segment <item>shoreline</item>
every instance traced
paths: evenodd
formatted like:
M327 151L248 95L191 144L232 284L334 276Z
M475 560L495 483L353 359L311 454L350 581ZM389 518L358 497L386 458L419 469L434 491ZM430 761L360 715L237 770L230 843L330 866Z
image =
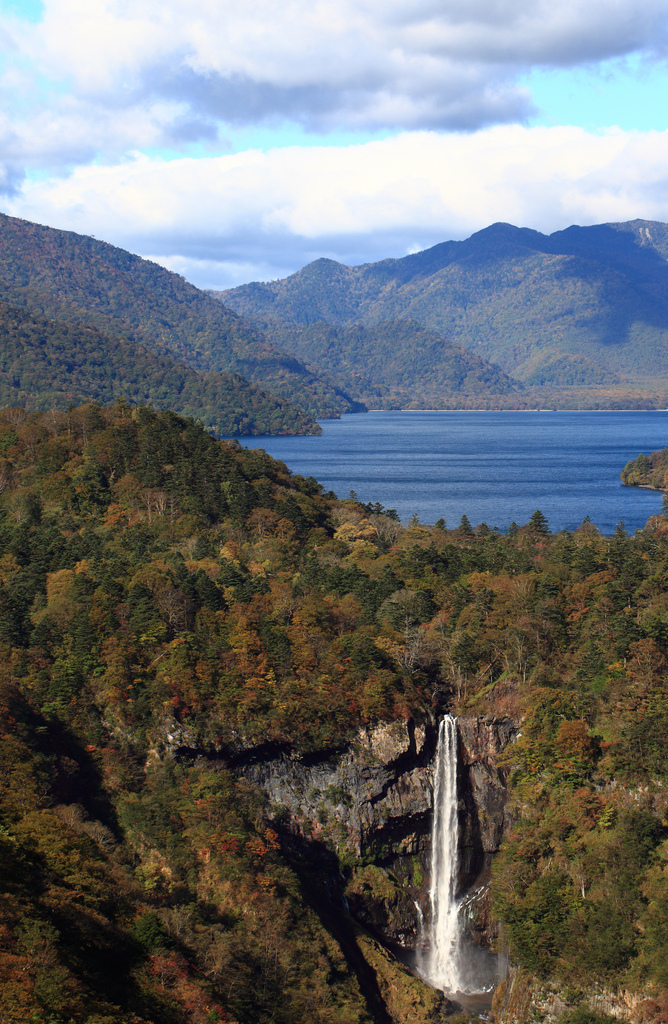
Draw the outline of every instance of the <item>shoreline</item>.
M503 408L418 408L394 409L372 408L367 409L367 413L488 413L604 413L655 413L668 412L668 407L654 408L623 408L619 409L599 408L563 408L547 407L525 408ZM340 418L347 415L358 415L358 413L343 413L338 417L329 418Z

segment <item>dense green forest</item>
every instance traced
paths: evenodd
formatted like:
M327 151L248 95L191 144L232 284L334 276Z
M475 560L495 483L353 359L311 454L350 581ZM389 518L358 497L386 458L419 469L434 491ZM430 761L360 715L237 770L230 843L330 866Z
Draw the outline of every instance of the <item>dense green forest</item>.
M37 317L92 328L111 338L122 338L202 374L217 372L237 374L308 412L309 416L329 417L358 409L358 405L333 384L308 370L296 359L273 347L258 329L180 277L151 262L96 239L39 225L0 214L0 299Z
M668 449L663 449L646 455L641 453L635 459L628 462L621 474L622 481L625 485L647 487L658 490L668 490Z
M336 498L261 452L211 438L197 423L165 411L88 403L73 409L30 413L12 407L0 415L0 872L0 1008L4 1021L48 1024L263 1024L380 1022L398 1020L373 999L371 952L326 893L357 881L371 867L327 848L336 870L318 882L315 850L296 848L287 821L271 816L263 795L215 758L216 752L272 744L300 760L340 748L363 723L404 721L444 710L510 716L521 723L521 736L504 754L516 822L497 860L491 889L515 961L536 978L556 979L575 1006L593 986L623 987L638 996L634 1020L663 1021L668 998L665 950L668 943L668 517L656 516L638 534L602 537L591 522L553 537L541 512L504 536L488 524L401 524L381 507Z
M564 409L660 409L668 405L668 383L659 381L645 382L641 385L623 384L619 376L582 355L554 352L536 358L524 382L508 375L470 350L450 343L439 334L411 320L398 320L366 326L358 323L342 327L324 322L298 324L272 319L256 319L257 325L270 340L339 384L349 394L370 408L515 409L555 408Z
M123 398L135 404L149 402L158 409L174 409L181 413L201 420L205 428L221 435L245 435L319 433L320 427L300 409L252 385L237 374L213 373L203 375L121 338L106 336L97 329L41 318L0 301L0 402L4 405L21 405L30 410L60 408L90 400L106 403Z
M328 374L362 402L375 408L436 408L471 401L479 408L482 403L498 401L498 396L515 395L523 390L522 385L476 355L459 346L445 343L440 335L411 321L395 321L368 328L359 324L344 328L323 322L303 325L288 324L280 321L260 321L259 325L268 338L283 350L293 353L306 364Z
M248 284L216 293L230 308L255 321L307 326L325 322L339 329L359 325L370 330L392 321L411 321L440 336L446 346L463 346L527 387L526 400L544 406L596 408L614 407L626 391L640 389L649 407L656 407L656 390L666 391L668 376L666 340L668 336L668 226L656 222L634 221L628 223L569 228L549 235L507 224L495 224L460 242L450 241L404 257L349 267L327 259L319 259L282 281ZM416 336L415 345L408 339L397 351L401 370L409 374L420 347ZM340 357L346 357L351 341L364 349L363 340L346 337L340 344Z

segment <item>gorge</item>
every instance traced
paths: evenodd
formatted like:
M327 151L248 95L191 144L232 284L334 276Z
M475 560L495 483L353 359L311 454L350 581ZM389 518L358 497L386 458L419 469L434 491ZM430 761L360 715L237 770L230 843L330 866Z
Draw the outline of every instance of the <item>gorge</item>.
M215 440L196 424L175 415L120 403L37 415L10 408L0 418L3 490L0 499L0 868L3 874L0 950L0 1009L9 1020L88 1024L434 1024L470 1011L418 977L435 915L431 911L435 768L443 713L457 717L457 879L435 884L459 904L460 988L487 988L486 979L463 977L465 965L497 944L512 966L492 997L498 1024L526 1024L540 1014L548 1024L611 1024L582 1015L603 1014L642 1024L662 1024L668 885L668 819L665 782L668 759L668 517L657 515L631 537L620 527L607 538L588 520L573 532L552 533L540 514L504 535L485 526L399 523L379 506L335 498L313 479L290 472L266 453Z
M504 772L497 759L517 733L512 718L465 715L457 719L448 715L360 730L352 743L340 752L325 752L323 756L296 757L288 750L249 747L209 755L267 794L270 818L300 861L317 867L318 889L324 888L338 913L349 918L389 951L384 973L401 975L403 962L432 987L456 1002L478 993L490 993L498 980L497 957L488 951L498 933L491 923L488 890L491 861L510 825ZM174 747L175 756L194 755L193 749ZM490 1001L473 1000L476 1007L490 1005ZM188 742L181 733L171 741Z

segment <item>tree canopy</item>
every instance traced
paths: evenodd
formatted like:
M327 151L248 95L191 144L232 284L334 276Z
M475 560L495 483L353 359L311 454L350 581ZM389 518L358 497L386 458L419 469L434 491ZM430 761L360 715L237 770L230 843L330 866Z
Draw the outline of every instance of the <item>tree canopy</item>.
M213 439L193 419L120 402L33 413L11 407L0 415L0 1004L5 1017L54 1024L264 1024L368 1022L383 1016L365 992L370 947L347 933L326 888L371 866L342 855L323 806L317 842L301 859L289 824L233 767L232 752L276 749L297 762L339 750L366 724L428 718L443 711L515 718L522 730L501 764L518 811L496 862L491 890L516 960L532 973L584 987L622 982L638 994L649 984L664 988L668 885L665 787L668 761L668 519L657 515L635 536L602 537L591 522L556 536L531 521L504 536L484 525L400 524L390 509L337 498L260 451ZM326 887L310 868L317 852L330 866Z

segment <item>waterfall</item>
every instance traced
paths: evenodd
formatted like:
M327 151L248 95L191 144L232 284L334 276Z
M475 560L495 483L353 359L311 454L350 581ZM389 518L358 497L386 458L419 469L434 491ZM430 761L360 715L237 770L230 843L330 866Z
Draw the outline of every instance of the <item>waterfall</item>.
M457 722L452 716L446 715L440 721L434 778L434 805L431 840L431 885L429 894L430 910L429 921L422 935L418 954L419 972L428 983L439 989L452 993L460 991L463 987L460 975L460 932L458 918L459 905L456 898L458 858L457 736Z
M461 899L457 899L459 831L457 777L458 755L458 733L457 720L449 714L440 721L433 781L433 814L431 838L431 881L427 913L416 903L418 921L415 963L417 973L430 985L453 996L465 1006L468 998L478 999L476 1006L480 1006L479 997L492 992L505 968L496 955L470 942L460 925L461 914L485 893L480 887Z

